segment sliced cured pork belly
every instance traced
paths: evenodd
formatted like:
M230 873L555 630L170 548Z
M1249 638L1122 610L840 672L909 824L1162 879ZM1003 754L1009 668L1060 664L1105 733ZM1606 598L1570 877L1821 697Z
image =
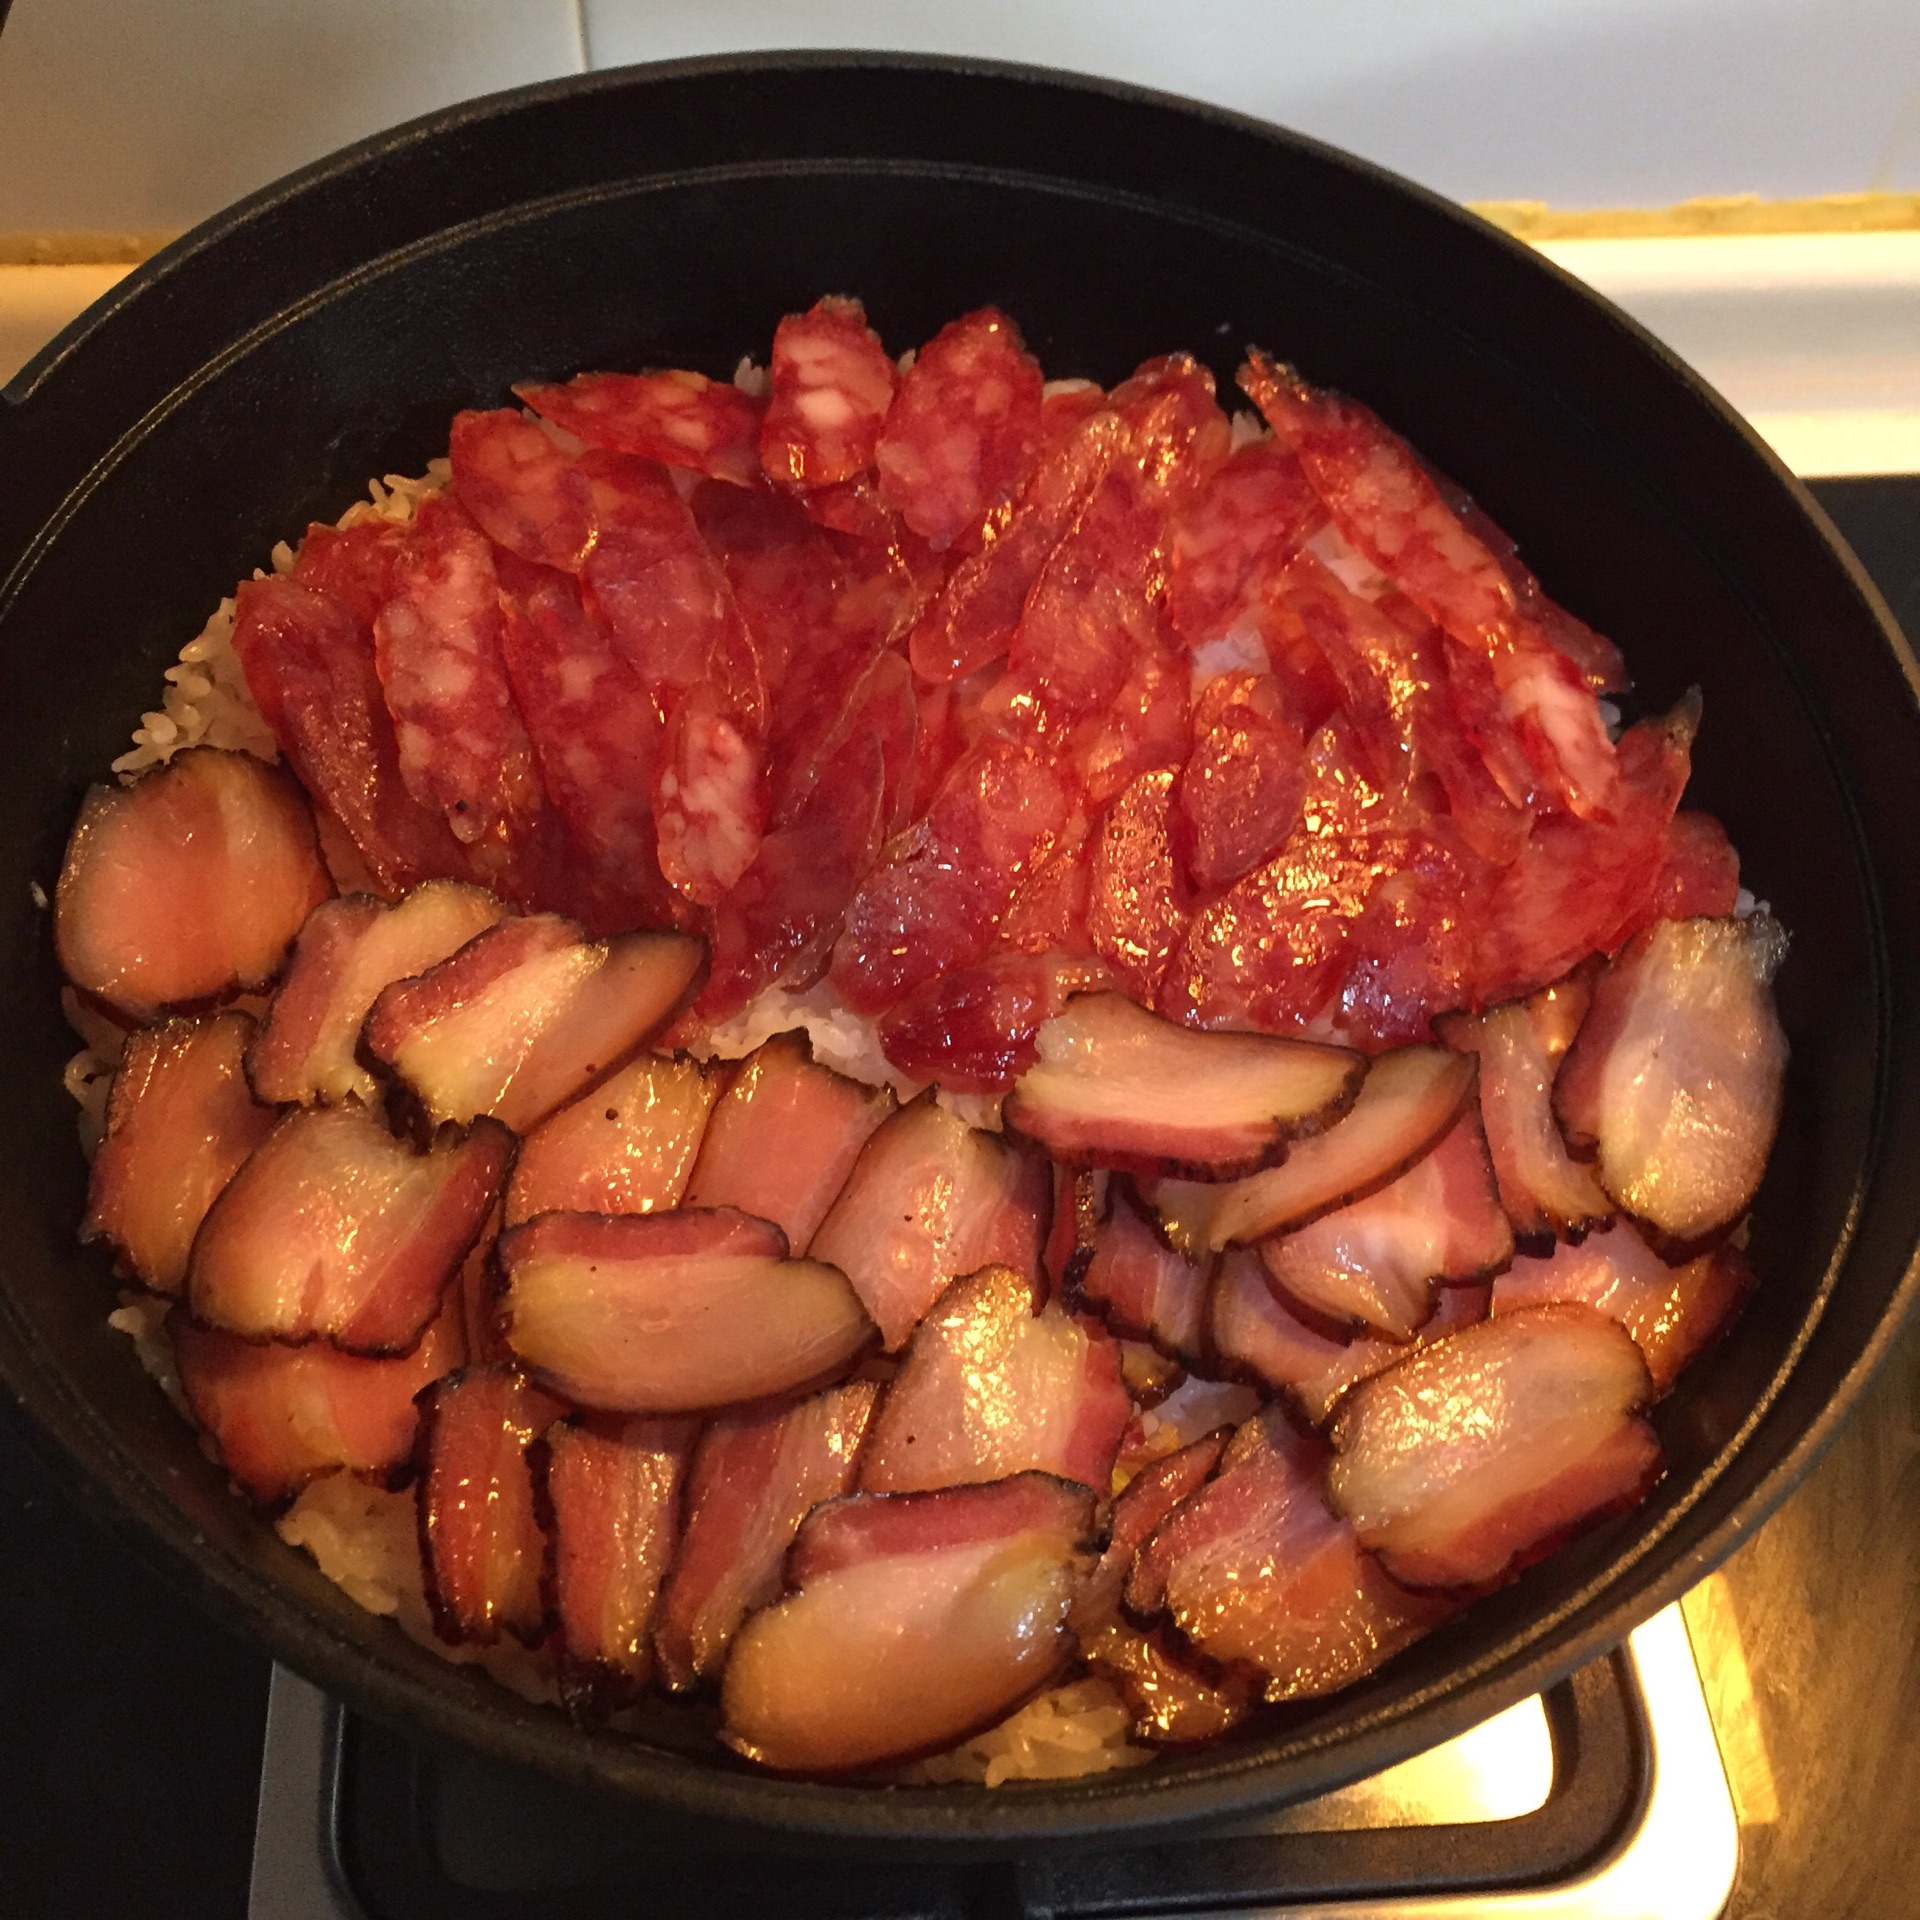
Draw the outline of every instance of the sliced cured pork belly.
M869 1768L941 1748L996 1722L1053 1678L1074 1655L1076 1641L1066 1623L1093 1520L1094 1496L1089 1490L1029 1473L1007 1481L920 1494L856 1497L820 1507L802 1528L788 1561L789 1596L747 1620L735 1640L722 1683L722 1738L743 1755L779 1771L825 1775Z
M507 1195L507 1222L511 1225L547 1211L642 1215L679 1206L721 1084L722 1070L680 1057L645 1054L541 1122L523 1142Z
M694 987L705 961L705 943L694 936L666 931L632 933L601 942L588 941L577 924L558 915L540 914L501 923L419 977L397 982L378 995L364 1029L363 1047L407 1085L429 1123L461 1122L489 1112L522 1135L624 1060L660 1027Z
M1201 1361L1207 1354L1207 1318L1212 1272L1211 1258L1196 1259L1168 1245L1127 1186L1116 1182L1075 1286L1075 1293L1102 1313L1116 1331L1150 1340L1164 1351L1187 1361Z
M1662 921L1636 935L1596 984L1591 1009L1555 1083L1555 1109L1572 1143L1595 1150L1599 1181L1619 1204L1673 1244L1686 1245L1729 1226L1747 1210L1764 1172L1780 1116L1788 1046L1773 1003L1771 980L1786 950L1786 934L1768 914L1758 912L1748 919Z
M685 369L641 374L583 372L564 384L523 383L514 392L527 406L588 445L688 469L744 487L763 485L758 446L764 403L733 386Z
M1213 1474L1232 1436L1232 1429L1222 1427L1141 1469L1113 1501L1107 1547L1076 1598L1071 1622L1084 1637L1117 1619L1126 1585L1139 1549L1181 1503Z
M1173 1511L1140 1549L1126 1587L1125 1604L1137 1617L1166 1613L1193 1646L1211 1659L1258 1668L1267 1701L1318 1697L1368 1674L1443 1618L1446 1609L1399 1586L1360 1544L1353 1528L1327 1506L1320 1472L1325 1450L1274 1406L1237 1431L1214 1477Z
M108 1100L106 1129L93 1163L81 1239L110 1244L119 1269L159 1294L178 1295L184 1286L190 1250L206 1211L273 1126L273 1112L255 1102L241 1066L255 1027L250 1015L232 1010L202 1021L172 1020L134 1033L126 1043Z
M1112 1338L1054 1303L1043 1307L1034 1277L1007 1267L990 1267L952 1284L916 1329L880 1408L859 1468L863 1491L895 1493L1001 1479L1032 1469L1105 1492L1132 1409Z
M247 1056L247 1073L260 1099L278 1104L372 1100L379 1089L356 1057L358 1038L374 1000L387 985L428 971L495 924L509 911L499 899L480 887L451 879L427 882L392 906L368 894L355 894L321 903L301 927L289 967Z
M1503 1314L1430 1345L1353 1389L1337 1412L1330 1431L1335 1453L1328 1480L1332 1500L1399 1581L1422 1588L1481 1588L1496 1584L1587 1521L1634 1504L1662 1470L1660 1442L1640 1413L1653 1388L1640 1348L1614 1319L1583 1305L1549 1305Z
M1131 1714L1130 1737L1150 1745L1184 1747L1216 1738L1243 1720L1259 1695L1259 1678L1243 1668L1230 1668L1210 1677L1172 1634L1160 1628L1144 1632L1116 1620L1084 1639L1083 1650L1091 1668L1117 1685Z
M548 1542L537 1513L529 1449L569 1408L508 1365L471 1367L437 1381L420 1398L418 1513L423 1573L436 1631L449 1643L495 1644L504 1630L530 1647L545 1637L551 1622L542 1584Z
M1503 1268L1514 1255L1514 1235L1501 1206L1477 1110L1470 1102L1441 1141L1402 1174L1367 1197L1294 1230L1264 1240L1259 1247L1270 1277L1285 1293L1318 1315L1406 1340L1428 1320L1438 1282L1475 1280Z
M843 1271L879 1329L887 1351L899 1349L951 1279L996 1262L1033 1276L1039 1272L1052 1196L1046 1162L1022 1153L1000 1136L971 1128L936 1103L931 1090L890 1117L870 1138L844 1188L810 1243L810 1255Z
M416 1398L429 1384L463 1363L466 1356L460 1302L451 1296L411 1352L395 1359L370 1359L342 1352L323 1341L292 1347L274 1342L261 1343L195 1326L182 1309L173 1309L166 1322L183 1391L196 1422L211 1436L229 1476L251 1499L268 1506L289 1499L317 1475L341 1468L390 1485L412 1468L419 1420Z
M1431 1316L1409 1342L1370 1332L1343 1339L1293 1310L1273 1286L1255 1249L1232 1250L1223 1258L1211 1300L1210 1330L1219 1365L1280 1392L1314 1425L1323 1427L1342 1395L1357 1382L1398 1363L1420 1347L1488 1316L1490 1288L1482 1283L1439 1288Z
M1437 1046L1408 1046L1380 1055L1369 1064L1352 1107L1325 1132L1293 1143L1280 1165L1231 1183L1158 1180L1146 1193L1174 1244L1196 1251L1255 1241L1361 1198L1394 1177L1431 1148L1450 1130L1474 1090L1474 1060Z
M1656 1255L1630 1224L1624 1223L1573 1246L1558 1246L1550 1258L1521 1257L1494 1284L1490 1309L1496 1315L1554 1302L1587 1304L1620 1322L1643 1352L1656 1394L1665 1394L1683 1369L1724 1329L1752 1289L1753 1275L1742 1252L1725 1244L1679 1267L1669 1266Z
M343 533L310 528L292 579L275 576L243 583L237 591L234 645L251 694L287 761L316 802L340 823L381 890L396 894L433 877L468 873L467 854L440 812L417 803L401 777L398 747L376 671L372 623L385 583L376 579L363 593L339 573L384 572L391 565L392 529L362 525Z
M976 529L989 511L1014 496L1025 483L1039 450L1043 380L1038 364L1025 352L1017 327L995 308L983 308L948 324L918 352L895 395L874 455L882 498L916 534L941 550Z
M693 1460L688 1488L686 1525L662 1601L655 1636L661 1678L674 1690L717 1678L737 1628L748 1614L779 1599L785 1556L803 1519L814 1508L851 1490L855 1464L881 1390L875 1381L854 1380L797 1402L775 1401L720 1417L705 1430Z
M759 431L760 462L768 477L797 489L814 489L853 480L872 466L875 447L894 395L895 368L857 300L828 296L803 314L787 315L776 328L771 355L768 407Z
M794 1254L805 1254L872 1135L896 1107L891 1089L865 1086L815 1061L804 1030L772 1036L741 1064L711 1116L688 1184L689 1207L733 1207L780 1225Z
M1065 1161L1150 1175L1185 1175L1208 1181L1233 1181L1272 1163L1293 1135L1329 1125L1354 1100L1366 1067L1361 1057L1345 1049L1260 1034L1196 1032L1150 1014L1118 993L1080 994L1038 1030L1039 1061L1017 1081L1004 1109L1005 1124Z
M1479 1104L1504 1210L1523 1240L1576 1237L1610 1218L1614 1206L1589 1169L1571 1158L1553 1113L1552 1088L1560 1057L1572 1036L1554 1044L1564 1003L1537 996L1526 1002L1507 1002L1477 1015L1453 1012L1435 1023L1446 1043L1479 1056Z
M278 974L307 913L332 892L306 799L285 772L240 752L200 747L185 750L131 784L90 788L69 840L54 903L54 935L59 962L73 985L142 1020L167 1007L264 985Z
M395 1138L365 1109L352 1105L294 1110L279 1121L216 1200L193 1243L186 1294L196 1323L253 1338L297 1342L322 1337L345 1351L379 1356L405 1353L422 1334L500 1196L515 1152L512 1135L496 1122L481 1120L463 1138L446 1138L421 1151Z
M1157 1384L1144 1392L1127 1371L1138 1411L1130 1425L1114 1470L1121 1479L1128 1479L1172 1453L1222 1428L1233 1429L1257 1412L1265 1396L1241 1380L1220 1379L1195 1374L1182 1377L1166 1391ZM1123 1371L1130 1348L1123 1342Z
M501 1316L511 1348L534 1373L581 1406L606 1411L676 1413L723 1407L809 1386L841 1372L872 1338L872 1325L841 1271L814 1260L790 1260L779 1228L729 1209L618 1216L553 1212L506 1231L496 1253L505 1282Z
M575 1709L592 1713L625 1703L639 1693L653 1673L652 1628L662 1585L679 1539L683 1486L698 1426L692 1419L578 1414L549 1427L531 1453L538 1506L550 1538L550 1593L563 1685Z

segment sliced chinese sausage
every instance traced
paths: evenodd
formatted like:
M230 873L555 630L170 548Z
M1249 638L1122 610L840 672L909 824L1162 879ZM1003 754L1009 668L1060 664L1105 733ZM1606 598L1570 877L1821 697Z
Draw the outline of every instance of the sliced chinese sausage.
M872 1325L842 1273L817 1261L785 1259L786 1243L778 1228L730 1209L619 1216L553 1212L506 1231L496 1254L506 1280L502 1319L510 1346L538 1376L583 1406L608 1411L671 1413L717 1408L809 1386L842 1370L872 1338Z
M1550 1258L1521 1258L1493 1284L1491 1311L1497 1315L1552 1302L1586 1304L1618 1320L1642 1350L1657 1394L1666 1393L1682 1369L1722 1331L1751 1290L1754 1278L1743 1253L1725 1244L1679 1267L1669 1266L1656 1255L1629 1223L1622 1223L1607 1231L1591 1235L1576 1246L1558 1246Z
M470 1367L436 1382L420 1397L417 1498L423 1573L436 1631L447 1642L493 1644L505 1630L530 1647L543 1638L551 1625L542 1582L548 1543L536 1510L529 1447L570 1409L509 1365Z
M596 530L592 496L585 478L548 432L515 408L456 413L450 431L451 490L490 540L524 559L558 569L577 571L593 547Z
M1730 1225L1746 1211L1763 1175L1779 1119L1788 1046L1773 1003L1771 980L1786 951L1786 934L1768 914L1743 919L1661 921L1637 934L1598 981L1586 1020L1554 1084L1555 1111L1574 1146L1594 1149L1599 1180L1616 1202L1674 1244L1694 1242Z
M1434 1023L1446 1043L1479 1056L1479 1102L1502 1204L1519 1234L1535 1239L1576 1236L1610 1217L1614 1207L1589 1170L1571 1158L1552 1111L1552 1088L1560 1054L1571 1039L1554 1049L1560 1004L1542 995L1526 1002L1507 1002L1479 1014L1451 1013Z
M930 1091L889 1117L868 1141L845 1186L810 1244L809 1254L844 1271L881 1332L887 1351L899 1349L951 1279L997 1262L1037 1274L1052 1200L1046 1163L1020 1153L1004 1139L968 1126L938 1104Z
M642 1214L678 1207L721 1083L718 1070L681 1057L644 1054L540 1123L524 1140L507 1196L507 1222L511 1225L548 1211Z
M1112 1622L1118 1615L1127 1580L1139 1549L1183 1500L1198 1489L1216 1469L1233 1433L1224 1428L1209 1433L1140 1470L1114 1500L1106 1549L1076 1597L1071 1622L1085 1636Z
M748 1619L734 1641L722 1684L722 1738L742 1755L780 1771L821 1774L852 1771L938 1749L995 1722L1052 1679L1073 1656L1076 1642L1066 1622L1093 1517L1094 1495L1086 1489L1030 1473L1010 1480L919 1494L853 1497L818 1508L801 1530L788 1561L789 1597Z
M1476 1279L1503 1268L1514 1254L1513 1232L1501 1207L1477 1110L1470 1102L1441 1141L1403 1173L1362 1200L1260 1243L1261 1256L1274 1283L1306 1308L1337 1323L1351 1323L1404 1341L1429 1319L1438 1283Z
M768 1402L716 1420L705 1430L693 1460L688 1488L686 1525L662 1601L654 1636L661 1677L670 1688L683 1689L718 1675L738 1626L749 1613L776 1600L782 1591L781 1567L800 1523L813 1508L850 1491L856 1460L881 1389L877 1381L853 1380L802 1400Z
M177 1306L168 1316L167 1327L183 1391L195 1420L211 1438L230 1477L255 1501L268 1505L289 1498L320 1473L344 1468L369 1479L390 1483L410 1468L415 1453L419 1392L464 1361L465 1343L460 1302L451 1296L410 1354L388 1360L349 1355L321 1341L295 1347L200 1328Z
M282 1117L211 1207L193 1243L186 1294L196 1323L249 1337L298 1342L321 1336L346 1351L377 1355L404 1354L422 1334L500 1195L513 1159L514 1138L496 1122L481 1120L463 1138L442 1140L422 1152L395 1138L356 1103L340 1107L299 1109Z
M732 1206L781 1226L794 1253L804 1255L872 1135L895 1108L892 1090L862 1085L813 1060L805 1032L775 1034L745 1059L711 1116L687 1188L689 1207Z
M763 485L757 442L765 404L733 386L685 369L641 374L584 372L565 384L521 384L514 392L526 405L588 445L696 471L741 486Z
M276 1103L338 1102L352 1095L369 1102L377 1091L373 1077L355 1058L358 1038L375 998L390 983L426 972L498 922L508 909L483 888L453 880L427 881L393 906L365 893L325 901L310 914L295 943L292 960L247 1056L247 1073L260 1099Z
M1170 1180L1156 1182L1148 1195L1173 1243L1195 1250L1245 1243L1299 1224L1363 1196L1390 1180L1445 1136L1474 1091L1474 1061L1440 1046L1399 1047L1372 1060L1351 1109L1325 1132L1294 1143L1280 1165L1235 1182L1213 1183Z
M1111 1336L1078 1320L1056 1303L1040 1308L1038 1287L1030 1276L1006 1267L990 1267L952 1284L916 1329L880 1409L860 1465L859 1483L864 1492L905 1492L1003 1478L1032 1469L1105 1491L1132 1408Z
M1445 1608L1398 1585L1360 1544L1353 1528L1328 1507L1322 1486L1322 1443L1294 1428L1282 1409L1272 1406L1238 1429L1214 1477L1173 1511L1141 1548L1126 1586L1126 1606L1138 1616L1166 1613L1195 1648L1219 1662L1243 1662L1261 1671L1268 1701L1315 1697L1333 1691L1373 1670L1444 1617Z
M1105 1215L1094 1231L1090 1250L1076 1283L1077 1294L1102 1313L1115 1330L1147 1339L1166 1352L1196 1362L1207 1353L1207 1315L1212 1266L1210 1257L1195 1259L1168 1245L1125 1184L1115 1181Z
M857 300L828 296L805 313L785 316L776 328L769 368L769 400L759 435L760 462L769 477L792 488L813 489L851 481L871 467L878 438L894 395L895 369Z
M411 1089L429 1123L464 1122L488 1112L522 1134L628 1058L693 990L705 961L705 943L692 935L656 930L589 942L575 923L555 914L539 914L504 921L419 977L398 982L381 992L366 1022L362 1045Z
M1399 1580L1421 1588L1487 1587L1550 1549L1580 1524L1635 1503L1661 1471L1660 1442L1639 1412L1652 1393L1649 1371L1638 1347L1617 1322L1584 1305L1549 1305L1504 1314L1430 1345L1353 1389L1334 1418L1329 1489L1335 1504Z
M1182 1175L1209 1181L1235 1180L1274 1162L1292 1135L1327 1125L1353 1101L1365 1068L1361 1057L1345 1049L1259 1034L1196 1032L1150 1014L1118 993L1081 994L1038 1029L1039 1062L1018 1079L1003 1111L1008 1129L1034 1139L1057 1159L1150 1175Z
M109 1094L105 1133L93 1162L81 1239L107 1241L120 1269L156 1292L175 1296L183 1289L192 1241L209 1207L270 1130L275 1116L253 1100L241 1064L255 1027L250 1015L232 1010L202 1021L172 1020L128 1038Z
M698 1426L691 1418L579 1414L549 1427L532 1452L537 1503L550 1538L550 1593L563 1686L574 1706L590 1711L623 1705L644 1687L653 1670L652 1628L660 1592L679 1537L683 1485Z
M142 1020L162 1008L263 985L278 973L307 913L332 892L306 799L288 773L243 753L196 746L127 785L90 788L68 842L54 905L54 936L60 964L75 986Z

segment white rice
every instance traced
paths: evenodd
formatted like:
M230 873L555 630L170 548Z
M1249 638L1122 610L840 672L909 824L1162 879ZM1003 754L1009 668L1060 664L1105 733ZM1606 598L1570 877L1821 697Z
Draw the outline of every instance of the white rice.
M1063 1779L1134 1767L1153 1759L1152 1751L1128 1743L1126 1733L1130 1715L1116 1687L1097 1675L1043 1692L998 1725L949 1750L901 1771L898 1778L907 1784L973 1783L993 1787L1018 1779Z

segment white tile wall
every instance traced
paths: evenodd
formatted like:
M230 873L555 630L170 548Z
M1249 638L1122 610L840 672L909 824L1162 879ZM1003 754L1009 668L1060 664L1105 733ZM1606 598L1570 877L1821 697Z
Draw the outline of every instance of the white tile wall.
M0 43L0 230L180 227L332 147L448 101L579 67L764 46L866 46L996 55L1135 80L1272 117L1368 155L1460 198L1538 198L1566 206L1660 203L1703 193L1820 194L1879 186L1920 189L1920 0L968 0L964 7L921 0L16 0Z

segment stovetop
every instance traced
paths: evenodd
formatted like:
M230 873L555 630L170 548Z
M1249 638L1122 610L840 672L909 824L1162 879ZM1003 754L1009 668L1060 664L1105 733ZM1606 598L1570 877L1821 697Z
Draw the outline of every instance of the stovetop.
M0 1913L23 1920L238 1920L247 1913L269 1694L269 1662L188 1606L47 1467L10 1407L0 1410ZM1806 1485L1683 1607L1738 1829L1738 1873L1726 1911L1731 1920L1914 1914L1920 1906L1920 1740L1920 1330L1917 1324L1896 1347L1861 1407ZM276 1820L304 1827L331 1906L299 1907L287 1881L272 1920L338 1920L340 1889L385 1901L407 1894L393 1840L429 1821L424 1857L469 1903L464 1907L363 1907L382 1920L423 1920L426 1915L646 1914L618 1877L632 1868L615 1843L563 1828L549 1840L586 1879L536 1906L539 1867L503 1824L457 1819L458 1772L423 1782L414 1761L370 1728L309 1739L311 1790L288 1795L269 1782L262 1867L273 1861ZM1243 1876L1211 1894L1196 1879L1175 1890L1183 1914L1354 1914L1354 1879L1306 1893L1316 1857L1359 1832L1384 1851L1441 1845L1467 1863L1495 1824L1513 1830L1590 1805L1539 1726L1574 1725L1592 1670L1574 1685L1574 1720L1551 1697L1499 1769L1506 1821L1463 1822L1456 1810L1381 1828L1378 1809L1329 1833L1326 1806L1286 1816L1283 1833L1222 1838L1209 1844ZM1812 489L1873 575L1908 632L1920 637L1920 476L1815 482ZM978 1882L973 1904L923 1910L1012 1916L1017 1893L1037 1915L1148 1914L1125 1883L1037 1863L1021 1879ZM344 1846L320 1836L323 1780L334 1808L385 1780L388 1811ZM1465 1920L1468 1896L1441 1892L1418 1904L1366 1894L1362 1914ZM1297 1870L1291 1910L1258 1884L1257 1857L1279 1837ZM1694 1819L1655 1877L1656 1892L1720 1844ZM325 1721L318 1696L292 1682L274 1691L281 1732L303 1709ZM1533 1886L1505 1911L1537 1916L1570 1912L1552 1886ZM800 1914L791 1869L778 1870L764 1906L783 1917ZM486 1791L522 1796L544 1789L496 1780ZM1599 1854L1621 1858L1619 1822ZM711 1901L701 1912L747 1910Z

